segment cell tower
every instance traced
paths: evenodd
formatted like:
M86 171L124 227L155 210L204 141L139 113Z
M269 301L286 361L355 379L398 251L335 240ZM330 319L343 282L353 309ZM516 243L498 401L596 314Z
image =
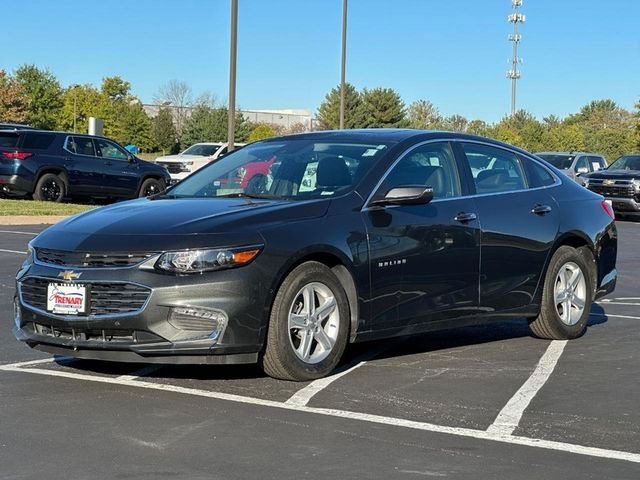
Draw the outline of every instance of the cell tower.
M518 47L522 37L518 30L518 25L525 22L526 18L524 14L520 13L520 8L523 4L523 0L511 0L512 6L514 12L507 17L508 22L513 24L513 33L508 36L509 41L511 41L513 45L513 55L511 60L512 68L508 70L506 76L512 81L511 111L511 115L515 114L516 110L516 84L521 75L517 65L522 64L522 58L518 58Z

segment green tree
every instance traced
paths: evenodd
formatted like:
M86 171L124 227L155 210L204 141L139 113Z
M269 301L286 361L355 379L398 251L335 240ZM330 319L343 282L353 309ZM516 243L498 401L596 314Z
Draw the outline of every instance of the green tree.
M585 150L585 137L582 129L576 125L565 125L562 124L549 128L544 132L542 137L541 146L537 151L580 151Z
M319 107L317 116L319 129L339 129L340 107L340 86L338 85L329 92ZM362 124L360 112L362 102L361 95L352 84L345 83L345 116L344 125L346 129L361 128Z
M105 77L102 81L101 92L107 96L110 100L115 101L123 100L130 95L131 84L118 76L114 76L112 77Z
M5 71L0 70L0 121L11 123L22 123L26 121L27 117L26 113L25 98L22 88L15 80L7 75Z
M469 122L463 115L455 114L450 116L443 119L441 126L442 129L455 132L464 133L467 131Z
M177 142L177 135L173 120L171 109L165 107L159 109L158 113L152 122L152 134L155 145L161 149L164 155L168 151L172 151Z
M598 130L586 137L586 149L589 151L599 153L605 156L609 163L613 162L618 156L635 151L636 144L633 129L618 129L608 128Z
M105 119L108 107L103 95L96 88L91 85L76 85L66 89L63 94L63 105L59 115L57 128L68 131L73 131L74 125L74 114L75 116L76 131L80 133L88 133L88 121L89 117L94 117Z
M405 105L397 92L389 88L376 88L372 89L364 89L362 96L362 107L361 105L362 125L365 128L399 128L408 126L408 121L406 120Z
M62 97L62 90L59 83L52 73L45 69L40 69L34 65L22 65L15 71L15 80L21 86L25 96L27 122L33 126L40 128L51 129L56 127L62 106L63 102Z
M123 111L123 115L121 119L121 136L117 140L124 145L133 144L143 149L148 150L154 146L153 131L152 122L144 110L140 102L133 102L125 106Z
M227 123L228 119L228 109L223 107L219 108L212 108L202 105L195 108L190 116L185 122L181 144L185 146L200 142L223 141L227 141L228 127ZM235 142L246 142L253 128L251 124L238 112L235 121Z
M441 128L443 118L437 108L433 103L427 100L416 100L408 107L407 114L409 124L411 128L420 129L437 129Z
M485 121L477 119L473 119L475 120L470 121L467 128L467 133L482 136L486 136L489 130L489 125Z
M251 132L248 139L249 142L252 142L269 138L276 136L275 132L271 125L267 124L257 124Z

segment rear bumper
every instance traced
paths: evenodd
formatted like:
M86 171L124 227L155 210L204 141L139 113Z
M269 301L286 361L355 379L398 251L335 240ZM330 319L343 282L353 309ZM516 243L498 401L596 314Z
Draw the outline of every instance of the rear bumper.
M614 291L617 281L618 274L615 268L605 275L600 283L600 286L596 290L594 300L597 300Z
M4 193L8 195L21 195L33 192L33 183L19 175L0 175L0 192Z

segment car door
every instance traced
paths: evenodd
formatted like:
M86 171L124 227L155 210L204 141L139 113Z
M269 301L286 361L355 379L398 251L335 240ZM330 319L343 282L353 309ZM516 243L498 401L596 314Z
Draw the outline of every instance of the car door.
M85 136L76 135L67 137L64 148L68 154L65 163L67 163L69 172L69 182L70 192L75 194L92 195L101 193L102 184L102 175L99 166L100 160L97 158L92 138Z
M376 190L371 199L381 198L392 188L403 186L420 186L433 188L433 199L429 204L413 205L390 205L383 207L366 207L363 212L367 232L370 256L372 330L399 329L475 313L478 306L480 232L473 199L466 195L459 174L459 168L449 142L428 142L412 148L397 161Z
M106 195L121 196L128 197L135 196L139 186L139 165L134 161L130 161L131 156L121 147L113 142L103 138L95 138L94 143L98 157L102 160L101 169L103 176L102 192Z
M530 171L540 168L547 174L547 184L558 181L542 165L528 165L527 162L535 162L508 149L482 143L462 142L456 145L458 154L475 157L482 155L486 157L487 168L478 172L466 171L471 175L477 212L481 225L480 306L483 311L506 311L521 308L530 304L537 287L546 260L558 232L560 216L558 206L548 190Z

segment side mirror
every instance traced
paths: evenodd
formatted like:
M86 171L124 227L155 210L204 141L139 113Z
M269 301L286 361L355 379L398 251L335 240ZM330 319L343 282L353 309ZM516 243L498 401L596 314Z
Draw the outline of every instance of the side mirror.
M433 189L429 187L426 188L421 186L403 186L399 187L393 188L386 193L385 197L374 201L370 203L370 206L403 205L416 205L429 203L433 198Z
M589 169L586 167L581 167L576 170L576 171L578 175L582 174L589 173Z

